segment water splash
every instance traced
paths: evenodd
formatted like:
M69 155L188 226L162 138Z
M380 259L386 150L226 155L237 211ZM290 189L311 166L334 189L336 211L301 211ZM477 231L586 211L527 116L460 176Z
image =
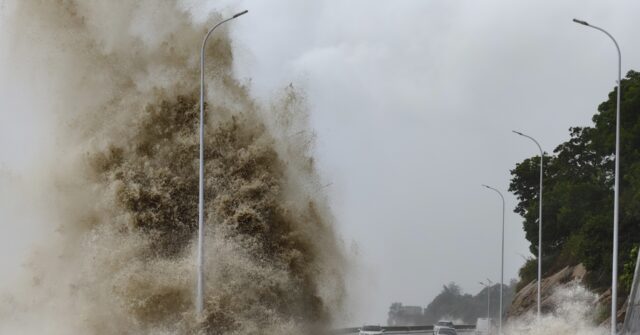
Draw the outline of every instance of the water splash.
M344 294L342 278L344 260L309 152L305 109L298 91L287 88L270 108L262 108L251 99L246 88L233 79L231 42L223 29L209 42L207 72L209 95L206 146L206 205L207 219L205 320L199 324L194 313L195 259L194 240L197 222L197 96L198 46L207 26L196 22L180 1L54 1L20 0L8 17L16 35L10 60L29 65L16 75L27 77L46 69L46 76L36 76L51 89L37 97L59 121L55 159L42 166L48 178L48 190L57 202L49 223L59 225L58 234L37 249L29 262L24 282L0 299L0 333L43 334L292 334L330 323L333 313L338 313Z
M582 286L574 283L559 287L554 292L551 297L552 303L554 307L552 313L543 314L538 322L535 312L531 312L514 320L510 320L505 328L504 333L508 335L544 335L551 334L574 335L604 335L608 334L608 330L595 324L596 317L599 310L597 305L598 297L594 294Z

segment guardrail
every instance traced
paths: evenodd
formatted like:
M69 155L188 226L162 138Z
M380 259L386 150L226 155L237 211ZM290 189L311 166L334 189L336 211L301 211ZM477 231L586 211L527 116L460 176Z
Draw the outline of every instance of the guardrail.
M434 325L424 325L422 326L392 326L380 327L386 332L408 332L429 331L433 331ZM351 334L358 333L361 327L351 327L347 328L343 328L332 331L332 334L336 335ZM466 331L475 330L476 325L454 325L455 330L461 330Z

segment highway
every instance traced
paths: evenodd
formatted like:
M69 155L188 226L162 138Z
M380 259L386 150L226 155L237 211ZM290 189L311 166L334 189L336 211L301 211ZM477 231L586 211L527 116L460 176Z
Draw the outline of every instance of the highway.
M432 324L427 326L394 326L382 327L385 334L433 334L433 328ZM474 333L475 329L475 325L456 325L455 327L458 334L469 334ZM337 329L332 332L335 335L339 335L358 334L359 330L359 327L352 327L348 328Z
M433 330L417 330L415 331L385 331L384 334L433 334ZM473 329L468 329L464 330L457 330L458 335L459 334L472 334L476 331ZM358 330L354 332L346 333L342 333L345 334L358 334Z

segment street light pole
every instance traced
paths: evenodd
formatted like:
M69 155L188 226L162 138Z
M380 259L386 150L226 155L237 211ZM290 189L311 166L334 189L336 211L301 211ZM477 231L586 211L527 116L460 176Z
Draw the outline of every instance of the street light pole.
M221 25L227 22L247 13L248 11L246 10L236 14L231 17L220 22L210 29L204 38L202 43L200 69L201 74L200 79L200 120L199 135L200 139L199 156L199 192L198 215L198 243L197 266L197 281L196 304L196 311L199 318L203 313L204 263L204 188L204 95L205 85L204 81L205 53L206 44L210 36L215 29Z
M483 184L481 185L498 193L502 200L502 234L501 251L502 249L501 256L501 278L500 291L499 314L499 334L502 335L502 325L503 303L503 298L504 276L504 239L505 217L505 201L504 197L500 191L490 186Z
M613 245L612 268L612 288L611 295L612 299L611 306L611 334L615 335L617 331L617 297L618 263L618 245L619 215L619 177L620 147L620 133L621 81L621 52L618 43L612 35L600 27L594 26L582 20L573 19L574 22L600 31L607 35L613 42L618 53L618 70L616 116L615 171L614 176L614 206L613 221L614 225L613 230Z
M541 286L542 250L542 207L543 185L543 159L544 153L538 141L532 137L517 131L513 131L514 133L527 138L533 141L538 147L540 151L540 171L539 194L539 218L538 222L539 228L538 255L538 269L537 292L537 320L540 321L541 311Z
M492 284L493 284L491 280L487 278L487 283L480 281L479 284L483 286L487 289L488 300L487 305L487 319L488 325L490 322L490 295L491 291L490 289Z
M487 278L487 283L489 284L488 293L488 321L490 327L490 299L491 287L493 283L490 279Z

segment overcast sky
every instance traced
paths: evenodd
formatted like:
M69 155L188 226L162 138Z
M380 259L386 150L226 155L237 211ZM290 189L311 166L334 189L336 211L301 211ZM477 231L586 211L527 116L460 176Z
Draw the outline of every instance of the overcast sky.
M484 182L503 191L507 202L505 258L505 282L517 276L517 270L530 255L519 217L512 212L517 200L507 192L510 171L518 161L538 153L535 144L510 132L514 128L537 138L546 152L568 138L568 127L589 125L598 104L604 100L616 81L616 56L614 46L603 33L570 22L575 16L605 28L617 38L623 52L623 73L631 69L640 70L640 46L638 42L640 1L442 1L308 1L292 0L184 1L230 13L245 8L251 11L229 27L234 43L236 76L241 80L251 79L252 94L265 104L284 86L291 82L306 93L312 128L317 136L316 155L323 181L332 185L327 188L340 235L351 252L357 251L355 273L350 276L352 323L385 323L388 307L393 301L425 306L451 280L461 285L465 292L476 294L481 288L477 282L488 277L499 282L501 205L498 195L479 186ZM17 174L36 162L40 145L47 141L49 126L35 112L14 110L15 101L27 95L13 90L7 78L0 77L0 166ZM28 237L33 228L20 227L13 237L0 233L1 267L16 268L34 238ZM10 229L10 224L2 221L0 229Z

